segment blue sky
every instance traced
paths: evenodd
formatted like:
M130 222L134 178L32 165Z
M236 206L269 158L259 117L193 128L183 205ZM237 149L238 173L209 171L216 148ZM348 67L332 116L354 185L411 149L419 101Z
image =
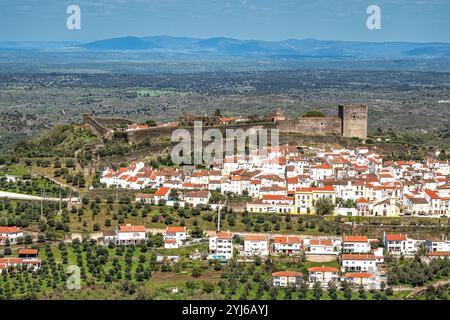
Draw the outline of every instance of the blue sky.
M162 35L187 36L202 38L222 36L244 39L280 40L291 38L312 38L334 40L380 41L406 41L429 42L437 41L450 42L450 0L266 0L70 0L0 0L0 41L30 40L34 41L53 40L78 41L88 41L129 35L140 36ZM67 30L66 25L66 7L71 4L79 5L81 9L81 30ZM366 29L367 7L372 4L378 5L381 9L382 30L370 30Z

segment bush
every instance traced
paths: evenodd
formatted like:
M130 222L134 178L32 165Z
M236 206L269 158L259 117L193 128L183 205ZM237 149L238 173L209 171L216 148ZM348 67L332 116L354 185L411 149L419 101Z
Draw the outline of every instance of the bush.
M314 110L310 110L306 112L301 116L303 117L325 117L325 114L322 112L318 110L312 109Z

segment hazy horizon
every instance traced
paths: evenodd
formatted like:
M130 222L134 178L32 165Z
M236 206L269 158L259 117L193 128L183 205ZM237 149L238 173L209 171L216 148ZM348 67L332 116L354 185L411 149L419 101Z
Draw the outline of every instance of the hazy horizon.
M70 0L0 0L0 41L53 41L90 42L98 40L128 36L142 37L147 36L166 35L197 38L227 37L242 40L254 40L276 41L311 38L322 40L376 42L450 42L450 0L379 0L375 2L364 0L342 0L338 2L327 0L310 1L290 0L221 0L161 0L157 1L135 0ZM66 25L67 15L66 10L69 5L78 5L81 9L81 30L67 30ZM369 5L378 5L381 10L381 30L369 30L366 25L368 15L366 11Z

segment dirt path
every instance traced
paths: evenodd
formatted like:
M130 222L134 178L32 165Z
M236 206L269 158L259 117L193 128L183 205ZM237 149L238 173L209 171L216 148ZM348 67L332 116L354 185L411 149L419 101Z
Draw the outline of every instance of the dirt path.
M412 288L410 287L403 287L405 286L399 287L395 287L394 290L396 291L409 290L413 290L404 298L409 298L422 292L426 290L429 286L429 285L425 286L421 286ZM450 284L450 277L449 279L445 279L439 280L431 284L434 287L436 287L440 285Z
M78 194L81 194L81 191L77 188L73 186L63 183L51 177L46 174L32 169L31 171L36 174L37 174L46 179L62 187L68 188L69 189Z

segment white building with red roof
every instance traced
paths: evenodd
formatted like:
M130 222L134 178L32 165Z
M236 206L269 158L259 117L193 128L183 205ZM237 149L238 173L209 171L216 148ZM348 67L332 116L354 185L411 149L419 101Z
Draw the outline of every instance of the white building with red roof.
M420 243L423 241L411 239L405 234L384 234L384 245L385 249L388 254L397 255L403 254L406 255L412 255L418 252Z
M340 247L338 247L334 241L330 239L306 239L305 242L306 254L323 255L338 255L339 253Z
M352 272L344 275L344 278L346 281L354 286L354 288L358 288L362 286L367 290L380 290L381 288L381 280L379 276L375 273L367 272Z
M371 254L342 254L340 259L342 271L345 272L360 272L358 271L367 272L377 272L377 266L376 259L375 255Z
M218 232L209 238L208 259L212 259L227 260L231 259L233 256L233 244L232 242L233 238L233 234L230 232Z
M18 238L22 238L24 237L24 233L20 228L12 226L13 227L0 226L0 244L3 245L5 244L6 240L9 240L11 244L16 243Z
M165 231L164 238L164 248L169 249L179 248L179 247L183 246L185 242L188 238L189 236L187 228L183 226L168 226Z
M244 238L244 242L243 255L248 256L268 256L269 254L269 239L264 235L246 235Z
M130 224L126 224L128 225L116 227L115 244L118 245L135 245L140 243L146 240L146 232L144 226L135 226Z
M273 240L273 250L274 254L282 254L290 256L295 255L299 255L303 250L303 241L304 240L299 237L295 236L275 236Z
M280 271L276 272L273 272L271 276L272 276L272 285L276 287L294 287L300 285L303 280L303 274L299 272L291 271Z
M308 282L310 287L314 287L313 286L315 282L319 282L323 288L327 288L329 285L330 281L336 282L336 284L339 280L339 271L337 268L331 267L327 267L321 266L323 267L316 267L308 268Z
M342 252L351 254L354 253L370 253L371 251L371 245L367 236L348 235L350 236L344 236L343 239Z
M200 190L198 191L190 191L184 194L183 193L182 199L193 207L197 207L199 205L207 205L211 196L211 195L210 191L206 190Z
M22 258L0 258L0 273L4 271L7 272L11 269L25 268L29 270L36 271L40 268L41 264L41 260L37 258L28 259Z
M150 127L146 124L143 124L135 123L127 126L127 129L125 129L125 132L127 132L139 130L147 129Z

